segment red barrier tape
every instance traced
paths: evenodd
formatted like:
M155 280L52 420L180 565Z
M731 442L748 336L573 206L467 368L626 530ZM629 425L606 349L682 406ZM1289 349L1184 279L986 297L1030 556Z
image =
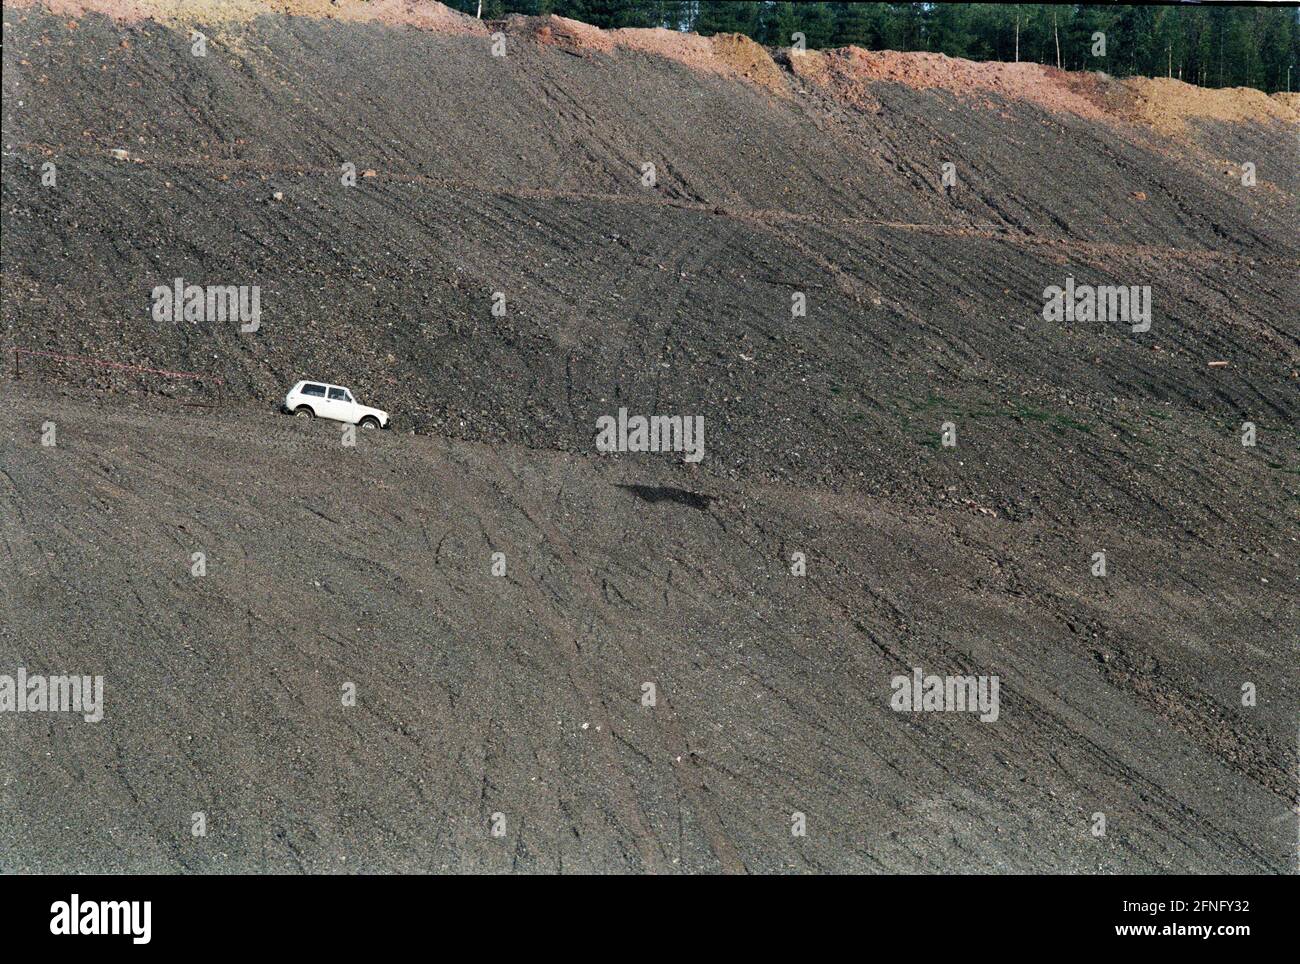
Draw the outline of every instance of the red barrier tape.
M48 352L15 348L15 356L20 355L42 356L62 360L162 375L172 377L193 379L203 381L210 381L220 384L224 384L224 380L219 377L193 373L171 371L78 356L64 355Z

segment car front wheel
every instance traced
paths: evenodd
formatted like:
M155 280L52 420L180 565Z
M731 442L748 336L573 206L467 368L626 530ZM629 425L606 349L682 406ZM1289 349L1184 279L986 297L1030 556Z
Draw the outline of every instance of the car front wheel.
M362 428L368 429L372 429L380 427L378 420L373 417L367 416L361 420L360 424Z
M314 418L314 411L308 406L304 405L297 408L294 412L295 417L302 419L309 419Z

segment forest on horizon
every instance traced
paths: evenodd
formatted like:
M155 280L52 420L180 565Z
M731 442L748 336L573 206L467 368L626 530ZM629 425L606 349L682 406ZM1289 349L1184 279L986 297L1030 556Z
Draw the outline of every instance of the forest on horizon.
M703 34L741 33L768 47L791 47L793 34L802 33L808 48L831 48L852 45L874 50L929 51L974 60L1031 61L1072 70L1102 71L1115 76L1171 77L1207 87L1248 86L1271 92L1294 90L1300 78L1294 67L1300 59L1300 6L1287 4L1221 6L1179 5L826 2L797 3L768 0L480 0L449 0L450 7L495 20L511 14L555 14L605 28L661 27ZM1098 54L1097 34L1105 35L1104 54Z

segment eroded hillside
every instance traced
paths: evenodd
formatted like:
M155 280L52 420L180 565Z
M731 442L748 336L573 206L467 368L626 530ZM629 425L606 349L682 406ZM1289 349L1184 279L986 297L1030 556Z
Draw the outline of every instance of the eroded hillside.
M482 24L432 3L57 2L4 8L3 304L6 357L20 349L20 378L5 374L4 663L104 671L115 711L93 726L0 715L12 761L0 800L0 869L403 869L1283 871L1294 861L1294 763L1300 599L1295 564L1299 483L1295 106L1284 97L884 51L768 52L743 38L597 29L552 17ZM891 712L889 678L914 667L1001 675L1005 702L997 722ZM271 411L291 382L328 377L394 414L399 432L344 448L326 424L291 425ZM619 409L704 415L708 455L696 466L663 455L598 456L594 422ZM260 287L261 327L151 318L151 291L174 280ZM1067 280L1151 288L1150 330L1122 321L1044 321L1044 289ZM222 815L215 840L195 843L186 820L205 806ZM346 714L335 695L342 680L359 681L363 699ZM189 577L191 551L213 557L207 582ZM493 812L508 813L507 842L483 832ZM83 851L60 849L65 825L84 831ZM809 814L809 837L791 840L790 812ZM1112 814L1109 838L1088 832L1097 811ZM1089 575L1094 551L1108 552L1107 578ZM646 680L664 696L657 708L639 703ZM50 419L64 441L40 445Z

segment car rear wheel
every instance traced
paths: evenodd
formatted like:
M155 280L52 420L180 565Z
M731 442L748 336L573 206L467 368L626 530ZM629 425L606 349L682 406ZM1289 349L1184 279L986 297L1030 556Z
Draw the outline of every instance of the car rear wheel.
M297 408L293 413L295 417L302 419L310 419L314 418L314 411L308 406L304 405Z

